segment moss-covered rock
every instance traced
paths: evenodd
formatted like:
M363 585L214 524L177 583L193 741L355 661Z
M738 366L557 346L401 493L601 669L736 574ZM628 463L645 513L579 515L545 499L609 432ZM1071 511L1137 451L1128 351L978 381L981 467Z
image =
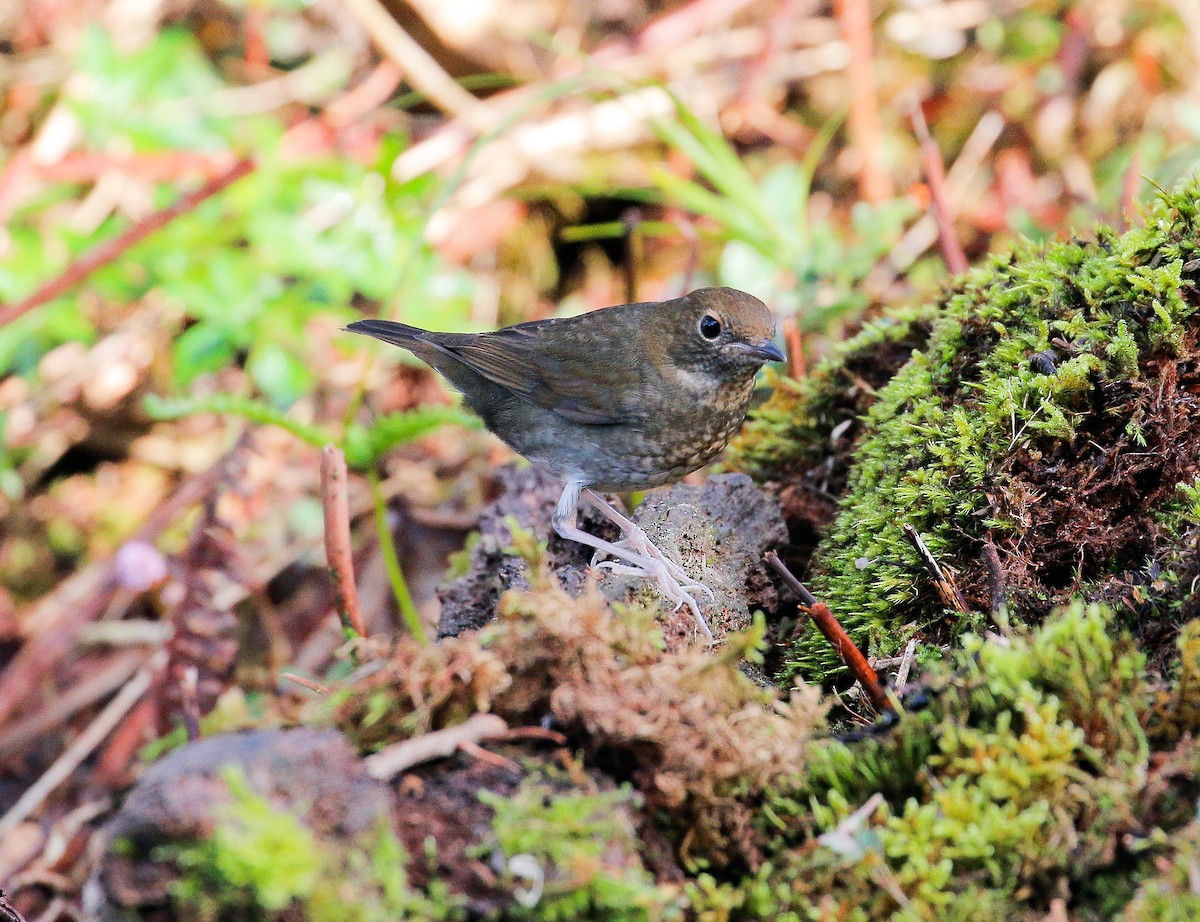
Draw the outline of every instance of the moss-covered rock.
M880 655L892 653L917 631L937 643L951 638L973 619L948 618L901 528L912 524L941 564L954 572L970 607L982 613L1004 604L1018 617L1036 620L1075 594L1122 604L1142 634L1168 639L1200 570L1194 547L1200 512L1195 501L1200 465L1200 228L1196 183L1157 201L1142 227L1120 235L1100 227L1093 240L1024 245L967 274L931 313L906 311L870 325L806 383L784 387L758 413L732 452L733 463L795 494L818 497L809 506L836 504L830 522L795 500L786 504L794 534L810 526L818 540L806 573L809 584L849 630ZM815 632L800 637L788 654L788 669L819 680L838 666L835 655ZM856 369L874 358L890 376L878 384L862 381ZM912 343L906 362L897 363L896 348Z
M1173 708L1157 708L1140 653L1128 632L1115 632L1107 608L1078 602L1053 615L1038 631L963 638L965 650L929 671L928 707L906 714L892 728L851 738L814 740L806 771L789 786L776 784L759 821L777 830L776 848L755 872L737 883L701 876L687 889L699 919L780 920L1043 920L1054 900L1061 900L1074 921L1125 918L1186 918L1160 914L1171 898L1186 892L1183 873L1194 853L1194 813L1200 764L1190 735L1170 750L1152 752L1149 740L1161 737L1163 714L1184 702L1191 678L1182 672L1171 689L1160 692Z

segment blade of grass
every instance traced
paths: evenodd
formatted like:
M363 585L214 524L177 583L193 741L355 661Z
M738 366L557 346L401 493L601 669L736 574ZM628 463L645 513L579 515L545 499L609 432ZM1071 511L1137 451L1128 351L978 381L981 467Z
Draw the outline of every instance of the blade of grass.
M378 475L374 470L369 470L368 476L374 509L380 549L391 587L402 617L411 635L423 646L428 646L430 641L410 592L400 564L391 529L387 520L387 510Z

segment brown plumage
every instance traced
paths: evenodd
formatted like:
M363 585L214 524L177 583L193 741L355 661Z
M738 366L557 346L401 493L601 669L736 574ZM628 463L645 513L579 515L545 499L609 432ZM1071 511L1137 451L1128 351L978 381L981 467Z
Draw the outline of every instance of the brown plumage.
M440 372L462 392L466 404L509 446L567 483L553 522L559 533L623 560L622 572L634 567L656 578L672 601L690 606L702 626L698 608L688 589L704 588L690 580L623 517L603 503L605 513L618 519L628 537L614 546L575 528L575 511L582 490L604 490L638 490L673 482L713 460L741 425L749 403L756 371L766 362L785 359L773 340L774 318L762 301L734 289L709 287L671 301L623 305L573 317L536 321L481 334L436 333L390 321L362 320L346 328L406 348Z

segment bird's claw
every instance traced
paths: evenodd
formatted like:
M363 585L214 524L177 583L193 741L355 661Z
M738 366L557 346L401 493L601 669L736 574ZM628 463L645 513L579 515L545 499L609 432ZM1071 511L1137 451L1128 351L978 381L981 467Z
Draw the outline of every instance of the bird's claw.
M640 533L635 536L637 540L626 538L614 543L620 548L630 550L642 557L647 558L660 564L684 592L697 591L707 595L709 602L715 602L716 594L711 588L699 581L695 580L678 564L654 545L644 533ZM604 551L597 551L593 556L591 563L592 568L603 568L631 575L645 575L651 571L649 567L641 569L612 561L601 561Z
M694 596L691 591L702 591L708 594L711 600L715 600L715 595L711 589L703 584L693 581L684 573L685 581L676 578L666 560L646 555L644 564L634 565L613 561L603 561L594 565L600 569L608 569L618 574L654 579L660 591L674 606L675 611L686 605L689 609L698 628L709 644L713 644L713 636ZM682 573L682 569L675 566Z

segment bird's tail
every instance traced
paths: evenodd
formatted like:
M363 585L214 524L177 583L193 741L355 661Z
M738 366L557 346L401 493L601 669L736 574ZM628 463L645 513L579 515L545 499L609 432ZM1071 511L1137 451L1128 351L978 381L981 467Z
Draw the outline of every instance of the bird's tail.
M370 336L379 340L410 349L415 345L426 342L425 338L429 333L419 328L397 322L374 319L352 321L345 330Z

